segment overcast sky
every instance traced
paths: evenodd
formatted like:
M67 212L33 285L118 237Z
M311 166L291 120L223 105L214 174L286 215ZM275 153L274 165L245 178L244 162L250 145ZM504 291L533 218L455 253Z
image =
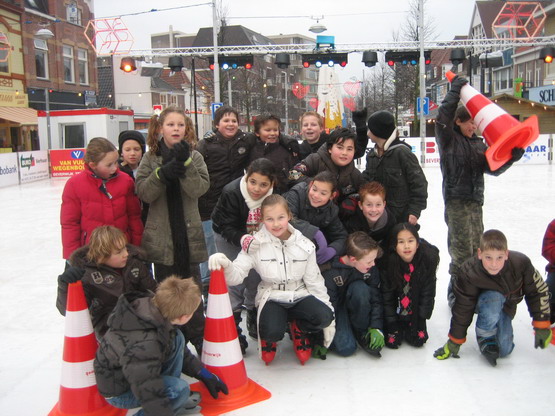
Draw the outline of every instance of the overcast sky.
M229 25L240 24L264 35L287 34L296 33L314 37L307 29L317 22L312 17L324 17L319 21L329 29L322 34L335 36L335 44L344 44L382 42L392 41L392 32L397 30L405 23L409 9L409 0L331 0L327 1L299 0L274 0L270 1L236 0L221 0L222 7L226 13ZM208 0L148 0L117 1L111 0L94 0L95 17L121 16L134 38L134 49L150 49L150 33L167 32L171 24L174 30L186 33L196 33L199 28L212 26L212 8ZM427 0L425 4L426 19L432 19L438 40L450 40L456 35L467 35L475 0ZM161 11L134 15L129 14L148 11L153 9ZM362 66L355 63L361 70ZM176 7L180 8L164 11Z

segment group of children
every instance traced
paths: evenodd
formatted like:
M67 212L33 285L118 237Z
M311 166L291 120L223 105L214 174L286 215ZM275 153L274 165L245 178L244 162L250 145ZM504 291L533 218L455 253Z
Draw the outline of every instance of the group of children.
M100 346L95 363L99 391L118 407L142 406L148 415L195 411L199 399L179 377L182 371L203 381L213 396L228 392L224 383L206 369L184 345L189 341L201 356L204 322L201 290L206 290L209 270L224 268L243 354L249 343L240 329L241 311L247 309L247 332L258 341L260 356L267 365L274 359L279 341L289 332L297 356L303 365L312 355L324 359L329 348L344 357L354 353L358 345L372 356L380 357L383 346L396 349L404 342L419 348L428 340L426 323L433 311L439 250L419 236L418 218L426 205L428 183L411 149L400 141L392 114L355 112L356 133L340 127L327 136L318 113L307 112L301 120L303 145L280 134L280 118L263 114L256 119L254 134L240 132L237 111L224 105L215 112L215 130L198 143L191 120L179 109L171 107L151 119L146 148L141 133L128 131L119 135L120 153L107 139L93 138L87 147L84 171L68 180L62 196L61 223L66 270L59 276L58 309L64 314L67 284L82 280ZM526 295L536 330L536 346L545 347L551 339L549 302L545 301L548 288L525 256L508 250L502 233L495 231L483 235L477 255L459 267L452 287L455 298L449 341L434 354L440 360L457 354L475 309L486 308L476 326L481 350L491 363L512 351L512 332L508 330L517 302ZM366 170L360 173L353 160L364 155L369 137L376 146L368 153ZM499 275L508 282L490 284L491 277ZM543 255L550 255L551 242ZM549 285L555 280L551 269ZM157 364L146 367L145 360Z

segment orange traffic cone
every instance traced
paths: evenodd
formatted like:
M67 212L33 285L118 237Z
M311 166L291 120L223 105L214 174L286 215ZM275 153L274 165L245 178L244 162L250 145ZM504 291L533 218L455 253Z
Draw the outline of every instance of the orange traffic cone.
M50 412L48 416L123 416L127 413L127 409L120 409L113 407L106 402L102 396L98 393L94 371L93 364L97 347L97 343L93 329L81 281L69 284L68 291L65 322L65 332L62 371L59 401Z
M538 120L536 114L530 117L521 123L471 86L468 83L461 88L461 100L476 123L478 128L482 133L489 147L486 153L486 157L491 170L495 171L512 158L511 150L516 147L524 149L538 138L539 134ZM446 74L447 79L451 82L457 75L449 70Z
M271 398L271 393L247 377L229 297L223 271L217 270L211 272L202 354L201 360L207 369L219 377L227 386L229 390L228 396L220 393L218 399L214 399L202 383L194 383L190 389L201 393L202 399L200 403L202 415L217 415L250 405Z

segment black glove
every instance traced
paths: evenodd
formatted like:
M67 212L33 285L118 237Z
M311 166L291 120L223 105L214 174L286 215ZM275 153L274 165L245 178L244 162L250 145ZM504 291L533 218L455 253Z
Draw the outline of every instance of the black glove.
M456 76L453 80L451 84L451 91L456 92L454 93L460 94L461 87L468 83L468 81L466 78L460 76Z
M177 179L184 176L186 172L186 168L183 161L180 161L176 159L172 159L172 160L166 163L160 167L160 173L163 175L164 179L169 181Z
M427 340L428 336L426 324L426 319L419 319L417 325L411 327L407 336L407 342L412 345L416 347L422 347Z
M218 393L222 392L227 395L228 393L228 389L225 383L224 383L214 374L209 371L205 368L204 368L197 374L196 378L204 383L209 392L214 399L218 399Z
M401 336L398 331L394 331L396 332L389 333L386 335L385 340L385 345L389 348L394 349L398 349L398 348L401 344Z
M81 280L84 274L85 274L85 270L81 268L77 267L69 267L68 269L64 271L60 276L59 274L58 280L67 283L67 284L74 283Z
M287 149L292 155L297 156L299 155L300 151L300 146L297 140L295 138L287 143Z
M360 130L364 129L366 132L367 128L366 122L367 124L368 115L367 108L357 111L353 111L352 114L352 119L355 124L357 132L359 130Z
M513 163L518 161L521 159L525 152L525 149L516 147L512 149L511 154L512 155L511 160Z
M189 159L191 154L190 150L190 146L187 142L183 141L176 143L173 147L174 153L175 151L175 156L176 160L183 162L185 162Z

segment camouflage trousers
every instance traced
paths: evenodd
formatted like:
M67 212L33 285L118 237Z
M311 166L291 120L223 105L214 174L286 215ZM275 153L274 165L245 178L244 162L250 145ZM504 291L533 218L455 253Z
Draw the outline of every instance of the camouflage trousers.
M476 254L479 244L481 236L484 230L482 210L482 206L479 202L464 200L450 200L445 203L445 209L444 216L448 229L448 250L451 260L449 267L449 272L451 279L448 292L451 293L451 287L459 271L460 267L464 261Z

